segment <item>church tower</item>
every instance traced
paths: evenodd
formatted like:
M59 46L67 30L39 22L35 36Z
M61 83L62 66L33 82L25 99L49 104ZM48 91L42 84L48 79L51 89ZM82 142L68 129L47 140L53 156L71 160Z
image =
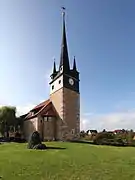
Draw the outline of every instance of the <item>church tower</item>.
M80 131L80 102L79 81L79 73L77 70L75 57L74 56L73 66L74 67L70 68L69 58L68 54L68 50L66 34L65 19L65 13L63 10L62 20L63 18L62 30L63 28L62 37L61 49L60 60L59 68L57 71L56 66L54 61L54 63L53 72L51 76L50 89L50 99L52 102L56 111L57 111L58 117L56 121L57 127L56 133L58 139L63 139L61 138L67 139L65 138L70 139L78 136Z

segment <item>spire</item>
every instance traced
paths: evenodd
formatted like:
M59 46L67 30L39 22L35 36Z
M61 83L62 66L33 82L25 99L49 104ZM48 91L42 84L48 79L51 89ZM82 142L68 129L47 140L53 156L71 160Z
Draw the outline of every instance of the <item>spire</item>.
M75 71L77 71L76 65L75 56L74 56L73 69Z
M56 67L55 58L54 60L53 71L51 75L50 74L51 79L55 79L54 78L57 74Z
M53 70L53 74L57 73L56 72L56 65L55 60L54 58L54 63Z
M62 7L63 13L62 12L63 16L63 33L62 38L61 51L60 60L60 64L59 68L61 68L61 66L63 66L63 70L66 71L68 71L70 68L69 62L68 51L67 44L66 35L65 20L65 9L66 8Z

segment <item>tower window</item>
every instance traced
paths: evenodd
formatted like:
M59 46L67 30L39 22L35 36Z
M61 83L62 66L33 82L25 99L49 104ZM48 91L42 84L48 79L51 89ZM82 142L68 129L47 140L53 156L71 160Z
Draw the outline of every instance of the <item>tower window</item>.
M63 67L61 65L60 70L61 73L63 71Z
M54 85L52 85L52 91L54 89Z
M59 80L59 85L61 82L61 80Z

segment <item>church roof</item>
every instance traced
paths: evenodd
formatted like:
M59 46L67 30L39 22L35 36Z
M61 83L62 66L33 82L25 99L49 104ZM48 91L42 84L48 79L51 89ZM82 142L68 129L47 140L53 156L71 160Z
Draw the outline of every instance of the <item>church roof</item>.
M65 12L63 12L63 33L62 38L61 49L60 60L60 64L59 69L60 69L62 65L63 67L63 71L69 71L70 69L69 60L68 51L67 42L66 35L65 20Z
M31 119L38 116L38 115L45 116L52 116L50 117L55 116L56 116L56 112L54 107L50 99L49 99L45 101L44 101L36 106L31 110L29 112L25 118L24 119L26 120Z
M32 110L35 110L44 106L51 102L49 98L48 100L42 102L33 108Z

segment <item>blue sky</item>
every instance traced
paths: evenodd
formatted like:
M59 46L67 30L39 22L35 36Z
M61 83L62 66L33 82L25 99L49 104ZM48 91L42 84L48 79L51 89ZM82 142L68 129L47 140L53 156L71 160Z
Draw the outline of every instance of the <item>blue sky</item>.
M55 57L57 65L59 64L60 54L60 48L62 32L62 20L60 7L64 5L67 9L66 19L67 33L70 61L72 64L74 54L76 57L77 65L80 72L81 112L81 123L82 129L91 128L96 128L100 129L105 128L109 129L118 128L135 128L135 79L135 53L134 49L135 45L135 13L134 9L135 5L135 0L101 0L78 0L56 0L1 0L0 3L0 105L15 105L22 113L31 107L48 98L49 94L49 76L52 70L53 58Z

